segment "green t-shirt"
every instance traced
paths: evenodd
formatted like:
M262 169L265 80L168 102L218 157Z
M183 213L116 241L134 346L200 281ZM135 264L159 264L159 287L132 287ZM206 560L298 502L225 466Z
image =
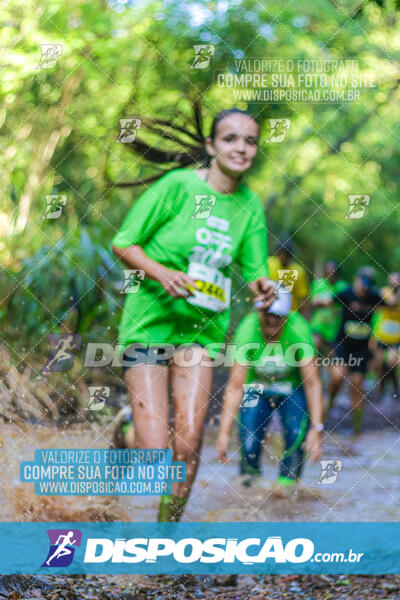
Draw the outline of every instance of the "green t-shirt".
M318 334L327 342L332 343L338 332L341 320L341 311L340 306L336 304L328 306L322 306L314 308L310 321L311 328L313 332ZM327 278L321 278L313 281L311 285L311 302L314 300L322 302L333 300L335 294L340 293L347 285L344 281L340 280L331 285Z
M264 389L288 394L302 383L300 368L301 364L316 355L316 351L310 326L302 315L294 311L288 315L279 339L274 342L267 342L262 334L260 316L259 312L251 312L243 319L237 328L232 343L237 344L236 353L236 361L249 367L246 382L248 384L257 382L264 384ZM245 348L246 343L253 345Z
M166 293L158 282L144 278L135 293L127 293L119 333L119 343L125 347L132 343L151 344L168 343L172 344L222 342L229 324L230 314L230 271L233 260L239 264L244 279L249 282L263 276L268 276L267 257L267 232L263 207L259 197L242 183L234 194L222 194L214 190L191 169L178 169L170 172L151 185L137 200L111 243L117 247L126 248L135 244L140 245L149 257L171 269L188 272L202 290L192 299L174 299Z
M344 280L338 280L332 285L332 289L334 294L338 294L342 292L343 290L347 288L349 284Z

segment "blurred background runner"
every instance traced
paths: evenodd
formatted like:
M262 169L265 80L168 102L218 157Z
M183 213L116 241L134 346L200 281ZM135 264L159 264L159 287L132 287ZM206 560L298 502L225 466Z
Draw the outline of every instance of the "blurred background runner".
M399 396L399 388L396 370L400 363L399 349L400 341L400 300L396 302L395 298L395 294L400 288L400 272L394 272L388 275L387 285L381 289L381 294L384 299L394 300L395 304L391 306L384 305L376 310L371 321L372 329L372 336L370 342L370 349L374 354L373 368L377 376L378 380L377 390L379 398L383 397L385 389L385 383L389 378L392 382L395 397Z
M340 305L333 302L334 296L344 290L349 285L341 278L338 264L334 261L328 261L325 265L324 274L323 278L316 279L311 283L310 296L310 301L312 309L310 323L317 348L320 352L326 354L338 333L341 321L341 316L342 310Z
M283 282L290 280L291 286L288 290L292 295L292 310L298 311L304 315L307 310L309 287L307 277L305 270L299 262L295 260L296 257L293 242L289 239L282 239L277 246L274 255L268 258L269 277L273 280Z

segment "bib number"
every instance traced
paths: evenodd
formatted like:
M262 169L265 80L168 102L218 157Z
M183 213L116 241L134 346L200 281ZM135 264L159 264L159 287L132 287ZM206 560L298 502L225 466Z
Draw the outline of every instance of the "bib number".
M230 304L231 290L231 279L223 275L219 270L200 263L193 262L189 264L188 274L195 282L198 289L192 289L193 296L189 296L186 300L192 304L199 306L215 312L222 312L229 308Z
M264 391L267 392L272 392L280 394L289 395L292 391L292 384L291 382L287 382L281 381L283 382L276 381L278 382L265 383L264 386Z
M382 326L382 330L385 334L394 335L396 336L400 334L400 322L388 320L384 322Z
M344 329L346 335L351 338L356 339L365 339L369 337L370 333L370 327L367 323L363 323L356 321L346 321Z
M315 301L327 304L331 302L332 300L332 294L328 291L326 292L322 292L318 294L315 295L314 299Z

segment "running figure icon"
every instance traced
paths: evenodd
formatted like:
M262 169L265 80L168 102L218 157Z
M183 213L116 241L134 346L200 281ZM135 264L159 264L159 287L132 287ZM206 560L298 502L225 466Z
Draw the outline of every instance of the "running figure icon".
M50 546L47 557L41 566L44 567L56 568L69 566L73 560L76 548L80 546L82 538L82 532L77 529L56 529L52 530L48 530L47 532L50 542Z
M77 540L72 539L74 534L73 531L69 531L68 534L59 536L56 542L57 548L50 558L46 562L47 565L50 566L50 562L57 557L61 558L61 557L72 553L71 549L66 546L77 544ZM60 543L61 538L63 541Z
M79 350L81 345L81 338L79 334L50 334L48 338L50 342L50 354L49 359L41 371L45 373L50 371L55 372L64 372L69 370L72 366L74 358L74 352Z

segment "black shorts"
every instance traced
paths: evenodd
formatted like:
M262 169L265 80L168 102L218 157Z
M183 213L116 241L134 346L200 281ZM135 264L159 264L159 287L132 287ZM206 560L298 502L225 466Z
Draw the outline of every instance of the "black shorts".
M357 372L366 374L368 361L373 357L368 348L368 340L355 343L352 341L345 340L334 344L333 349L336 357L343 359L344 365L347 366L350 372Z

